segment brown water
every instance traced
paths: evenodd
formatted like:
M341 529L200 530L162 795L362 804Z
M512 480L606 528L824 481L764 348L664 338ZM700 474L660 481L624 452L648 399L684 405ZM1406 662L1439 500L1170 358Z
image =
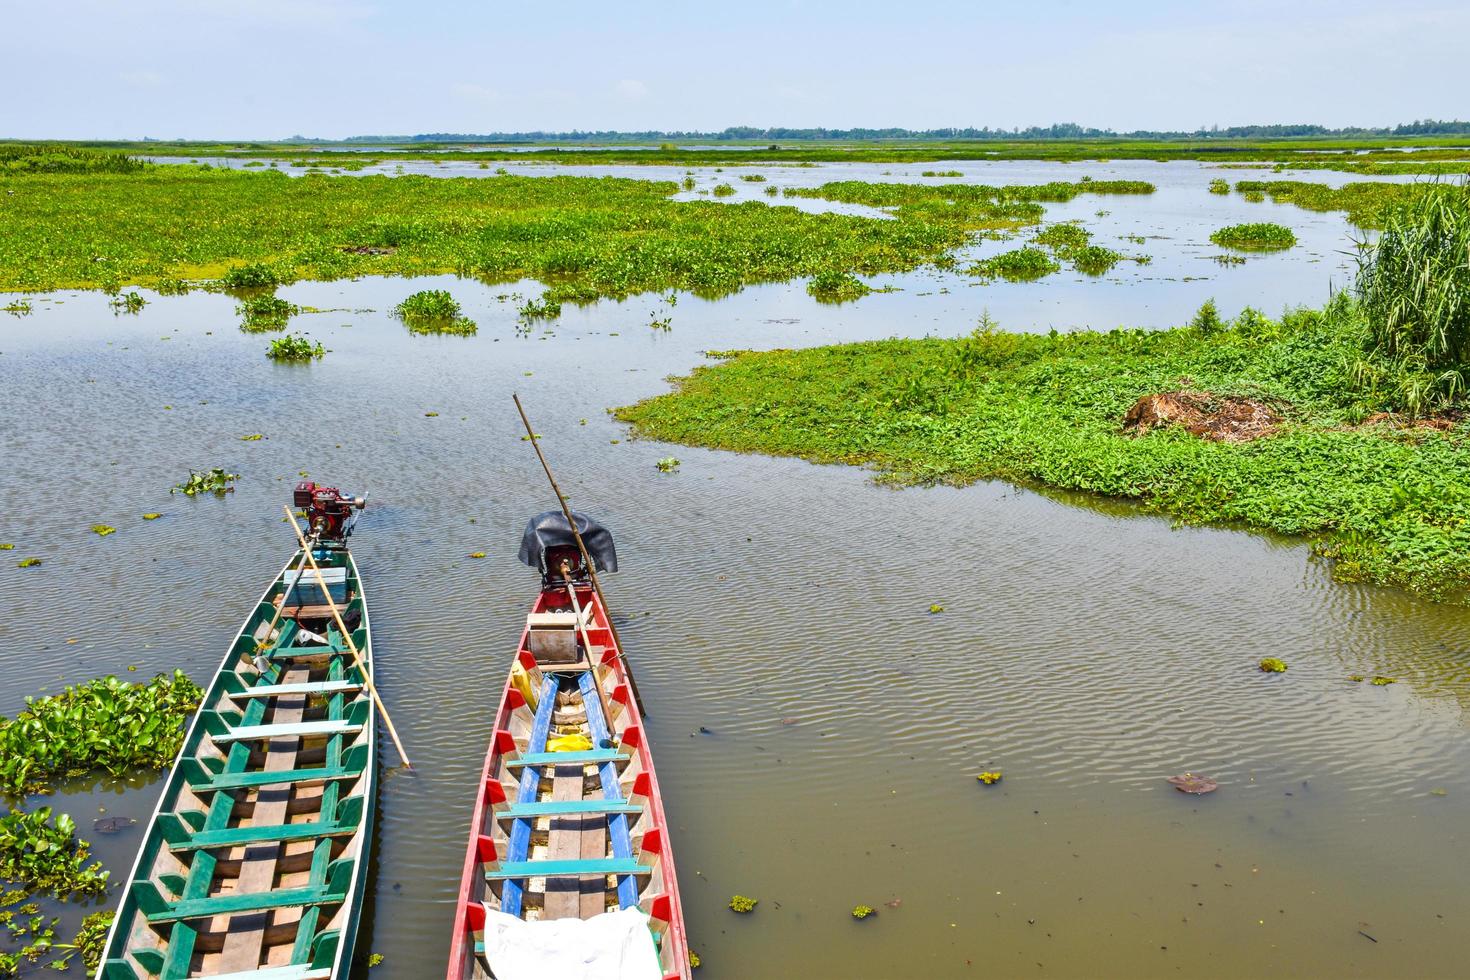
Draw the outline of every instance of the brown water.
M900 334L965 332L986 307L1007 326L1036 329L1054 320L1169 324L1213 294L1224 310L1320 300L1340 272L1341 218L1210 197L1194 170L1150 199L1087 200L1064 207L1158 232L1154 265L1105 278L980 287L936 273L881 278L905 289L841 307L818 306L798 284L757 287L717 302L649 297L573 310L547 329L518 335L511 291L535 295L535 284L493 287L446 278L296 284L283 297L333 311L295 320L333 350L311 368L274 366L261 355L269 337L240 335L229 296L154 297L140 316L115 318L95 292L39 297L32 317L1 317L0 539L46 560L40 568L0 567L0 710L14 712L25 695L137 665L139 677L180 665L201 681L214 670L249 603L292 547L279 510L299 472L372 495L355 542L373 611L379 682L417 767L383 772L375 888L359 947L384 954L373 980L436 976L445 955L472 794L497 697L536 577L513 558L524 519L553 503L508 399L519 390L572 500L614 528L624 569L606 583L645 697L692 939L706 977L1464 976L1460 942L1469 917L1470 613L1387 590L1335 584L1302 544L1226 530L1179 529L1121 506L1039 495L1002 484L898 491L876 488L862 471L633 441L603 410L664 390L666 374L687 372L705 348L787 346ZM1228 220L1282 220L1304 238L1302 249L1221 270L1196 229L1224 224L1210 208L1235 208ZM476 338L413 338L385 312L410 291L450 287L481 326ZM96 810L145 817L160 784L104 785L49 800L88 825ZM167 495L188 470L218 465L241 474L238 491L221 501ZM1210 773L1223 787L1204 799L1177 794L1162 778L1188 770ZM125 875L139 832L94 839L115 875ZM724 908L735 892L761 899L750 917ZM1348 682L1351 674L1395 676L1387 688ZM1286 675L1260 674L1262 656L1286 659ZM865 923L848 916L859 902L880 910ZM679 472L659 474L653 462L674 454ZM973 778L988 768L1005 772L991 788ZM646 326L668 310L670 333Z

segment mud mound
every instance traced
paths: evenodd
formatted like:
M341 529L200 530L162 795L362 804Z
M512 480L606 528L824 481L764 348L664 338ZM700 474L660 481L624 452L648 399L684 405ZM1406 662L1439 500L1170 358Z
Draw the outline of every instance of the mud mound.
M1275 410L1263 402L1239 396L1223 396L1201 391L1180 390L1141 397L1124 416L1123 427L1141 434L1159 426L1179 425L1195 436L1212 441L1243 442L1274 434L1283 419Z

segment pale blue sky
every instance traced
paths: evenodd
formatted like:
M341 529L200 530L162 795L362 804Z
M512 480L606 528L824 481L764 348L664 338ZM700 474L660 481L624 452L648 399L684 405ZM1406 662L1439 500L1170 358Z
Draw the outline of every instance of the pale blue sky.
M1411 0L1400 2L1075 2L955 3L932 0L892 3L749 0L733 4L617 3L372 2L367 0L0 0L6 39L0 63L0 136L49 138L265 138L392 133L594 129L719 129L728 126L1021 126L1068 122L1122 130L1281 122L1380 125L1427 117L1470 117L1470 81L1464 44L1470 35L1470 3Z

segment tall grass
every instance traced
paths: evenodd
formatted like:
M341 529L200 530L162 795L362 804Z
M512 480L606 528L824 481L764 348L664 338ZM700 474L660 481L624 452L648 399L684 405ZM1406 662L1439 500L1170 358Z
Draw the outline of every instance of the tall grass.
M1470 355L1470 190L1464 186L1431 188L1387 213L1383 231L1375 244L1360 251L1356 285L1369 328L1369 360L1359 362L1355 373L1362 385L1383 390L1395 406L1415 415L1445 407L1465 394Z

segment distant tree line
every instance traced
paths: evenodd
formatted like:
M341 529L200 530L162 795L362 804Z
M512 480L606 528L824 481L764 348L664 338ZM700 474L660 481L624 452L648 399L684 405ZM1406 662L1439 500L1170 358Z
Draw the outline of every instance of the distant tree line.
M970 127L915 130L900 128L854 128L850 129L729 127L717 132L685 131L546 131L481 133L428 133L409 136L369 135L350 137L345 142L441 143L646 142L669 141L757 141L786 142L833 140L1052 140L1103 138L1168 139L1209 139L1455 135L1470 134L1470 122L1425 119L1390 127L1360 127L1330 128L1318 125L1262 125L1202 128L1192 131L1119 131L1086 127L1071 122L1043 127L1011 128ZM303 136L292 140L307 141Z

